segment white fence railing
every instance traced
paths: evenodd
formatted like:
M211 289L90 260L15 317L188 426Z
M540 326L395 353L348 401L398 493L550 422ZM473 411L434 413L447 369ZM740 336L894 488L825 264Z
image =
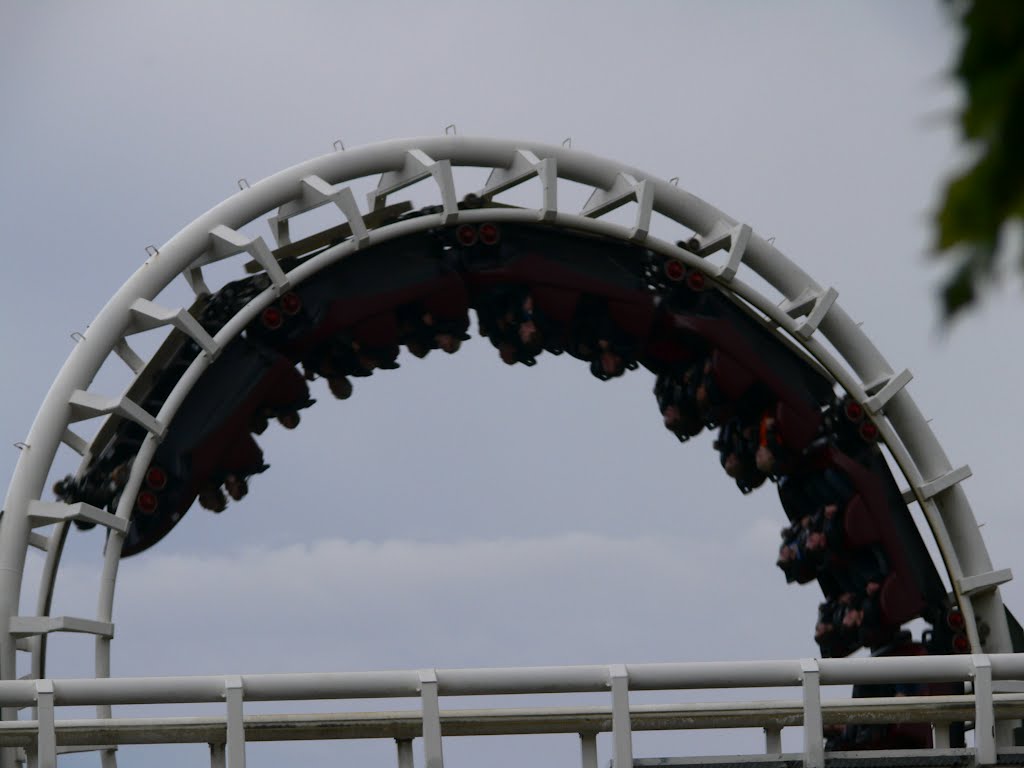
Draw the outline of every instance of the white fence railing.
M765 730L765 754L780 756L782 728L802 725L804 738L802 761L807 768L824 768L823 724L930 722L935 736L935 754L949 748L948 728L951 722L969 721L974 724L973 761L982 766L997 763L996 724L1024 717L1024 693L993 693L994 688L1020 688L1008 681L1024 681L1024 653L964 656L761 661L518 668L464 669L346 673L0 681L0 706L34 708L36 719L0 722L0 747L21 748L31 766L55 767L58 752L110 748L123 744L210 743L212 766L244 767L246 741L394 738L399 768L413 768L412 739L422 738L426 768L443 768L442 736L579 733L582 768L597 768L596 734L612 733L614 768L633 766L632 731L758 727ZM489 695L610 692L607 706L444 710L440 706L442 697ZM408 698L420 699L419 710L328 714L244 714L244 702ZM799 687L799 701L759 701L645 705L630 704L630 692ZM195 704L224 703L225 715L194 717L147 717L56 720L58 706ZM972 693L966 695L821 700L821 687L831 685L968 682Z

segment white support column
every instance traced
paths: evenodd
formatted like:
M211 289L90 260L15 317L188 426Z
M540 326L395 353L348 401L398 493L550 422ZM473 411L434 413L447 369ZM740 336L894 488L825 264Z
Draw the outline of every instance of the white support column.
M593 733L580 733L581 747L581 768L598 768L597 739L597 735Z
M802 676L804 747L804 768L824 768L824 743L820 691L819 669L816 659L801 659Z
M423 744L426 768L443 768L443 753L437 676L434 669L419 671L420 683L422 718Z
M997 761L991 663L987 655L975 653L972 657L972 665L974 669L973 690L975 701L975 752L976 764L980 766L995 765Z
M412 739L396 739L397 754L398 762L398 768L414 768L414 756Z
M227 729L226 739L228 768L245 768L245 740L243 716L243 702L244 690L243 683L240 677L228 678L225 684L225 697L227 705Z
M633 763L630 712L629 711L629 681L628 672L625 665L618 664L609 666L609 677L612 696L612 722L614 747L613 754L613 768L632 768Z
M782 728L775 726L767 726L763 728L765 735L765 753L771 755L782 754L782 749L781 734Z
M948 722L939 723L937 722L932 724L933 746L936 749L946 749L950 748L950 727Z
M54 688L51 680L38 680L35 685L36 691L37 725L38 731L37 737L36 764L41 768L56 768L57 761L54 702Z
M223 743L209 743L210 755L210 764L211 768L227 768L226 763L226 745Z

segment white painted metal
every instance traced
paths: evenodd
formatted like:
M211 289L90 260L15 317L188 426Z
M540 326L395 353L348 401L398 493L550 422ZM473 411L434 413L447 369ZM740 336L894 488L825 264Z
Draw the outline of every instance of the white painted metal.
M120 340L115 346L113 351L124 361L135 374L140 373L145 366L145 362L125 340Z
M200 266L227 258L242 253L248 253L266 272L279 294L288 290L289 286L288 280L274 256L262 237L251 238L222 224L211 229L208 252L194 263L193 267Z
M613 761L613 768L631 768L633 759L629 698L629 673L625 665L620 664L609 667L609 681L612 697L612 718L614 754Z
M87 441L69 428L66 428L61 439L63 443L80 455L84 455L88 448L88 441Z
M973 718L977 726L973 756L980 765L994 765L1001 751L996 746L992 724L1024 714L1024 693L992 695L992 680L1024 679L1024 659L1015 655L978 655L965 657L907 658L905 667L873 664L873 659L834 659L828 675L819 675L814 660L752 662L730 673L727 664L659 664L501 669L451 669L391 672L21 681L0 681L0 704L11 706L37 705L38 719L0 724L0 746L25 748L42 765L52 765L58 752L98 745L193 743L211 744L211 765L237 765L244 760L245 741L395 738L399 768L412 765L411 740L423 736L427 765L441 765L441 732L447 737L525 734L579 734L583 768L593 768L597 761L595 734L612 731L614 760L632 763L632 756L620 754L621 735L632 731L762 727L768 735L766 753L781 757L781 728L803 726L805 734L816 733L797 757L806 765L823 765L821 724L930 722L938 735L936 749L908 752L916 756L948 754L948 724ZM801 691L799 699L628 706L633 680L643 680L643 690L742 689L764 688L766 679L784 679ZM821 700L819 685L840 685L864 679L868 670L873 681L891 684L911 680L974 681L974 695ZM607 691L612 688L611 706L496 708L440 711L440 696L539 694ZM423 700L420 710L243 715L243 700L285 702L318 699L375 699L414 696L418 687ZM55 720L55 707L106 704L201 704L219 699L228 705L225 715L73 720Z
M55 768L57 759L54 702L54 686L51 680L38 680L36 684L36 694L37 726L38 732L35 756L37 765L41 768Z
M208 353L214 355L217 351L217 347L199 322L183 309L171 309L160 306L145 298L139 298L130 305L130 320L124 330L124 335L130 335L169 325L188 335Z
M414 768L414 756L412 739L396 739L398 768Z
M227 711L226 743L228 768L245 768L246 761L244 728L243 723L244 714L243 709L244 685L240 677L235 676L225 680L224 689L224 697L226 701Z
M438 678L435 670L422 670L419 674L419 682L422 712L423 744L425 764L426 768L443 768L443 759L442 738Z
M913 377L908 368L877 386L873 386L865 389L871 396L863 403L870 414L876 415L882 412L890 399L907 386Z
M246 715L243 719L247 741L327 740L393 738L397 732L400 740L420 738L422 731L422 713L418 710L392 711ZM123 744L217 743L223 745L227 726L226 716L203 716L57 720L58 752L95 748L98 739ZM611 731L611 707L550 707L447 710L441 715L446 737L545 734L590 734ZM801 726L802 703L795 701L746 701L634 706L630 709L633 731L753 728L776 729ZM971 719L975 709L971 696L901 698L823 701L822 718L829 724L861 723L930 722L940 724ZM37 721L25 720L0 727L0 744L32 746L37 741ZM998 719L1019 717L1024 708L1024 701L1017 695L1011 701L997 699L995 710Z
M134 466L117 515L125 522L160 433L213 356L286 285L295 285L356 249L444 223L460 221L546 221L555 226L630 240L642 239L650 249L700 270L761 313L807 352L852 396L875 412L881 435L921 505L966 620L974 651L1004 652L1012 649L997 583L1007 575L994 569L960 484L970 470L954 469L906 389L907 373L895 376L891 366L841 307L834 289L823 289L767 241L713 207L672 184L641 171L562 146L449 136L385 143L326 155L290 168L240 191L193 222L159 249L151 249L145 263L108 302L76 346L52 386L27 437L0 517L0 628L17 616L26 549L33 543L30 505L40 500L56 449L63 442L83 454L86 442L67 428L76 418L114 411L142 421L150 433ZM226 255L235 248L267 263L266 245L240 235L240 229L259 217L321 199L333 199L357 231L356 215L342 191L349 181L381 173L381 179L368 204L380 208L391 194L419 180L432 177L442 203L442 213L372 229L323 253L286 275L274 273L276 264L264 264L277 285L258 297L212 340L185 310L163 309L152 301L180 273L195 278L203 259ZM131 401L103 399L88 391L93 377L110 354L119 354L134 370L140 361L126 352L125 336L169 324L192 336L204 350L183 377L155 420L146 421ZM543 192L535 210L457 210L452 166L473 166L493 169L482 195L488 196L539 175ZM639 202L636 222L625 227L558 208L558 178L591 186L603 206L626 190ZM683 248L648 235L649 213L658 212L694 232L702 255L728 247L726 266L720 268ZM123 534L115 529L109 536L96 621L109 625ZM16 635L0 631L0 680L15 677ZM109 638L96 639L96 675L109 675ZM744 268L760 276L778 295L764 295L739 278ZM986 629L984 646L978 627L982 622ZM37 643L35 653L44 653L45 644ZM39 604L48 606L49 599L40 594ZM52 590L52 577L40 589Z
M581 768L598 768L598 764L597 741L596 734L590 733L580 734L581 762Z
M974 720L975 743L977 762L982 765L993 765L996 761L996 727L993 704L992 670L990 660L982 654L975 654L971 658L974 673L972 681L976 713Z
M125 397L117 398L106 398L81 390L75 390L69 399L71 410L70 422L80 421L107 415L116 415L136 423L151 433L162 436L165 430L164 425L160 423L137 404Z
M805 768L824 768L823 724L821 714L820 675L818 665L815 660L808 659L801 662L802 691L803 695L803 730L804 736Z
M1009 569L1000 569L1000 570L976 575L972 577L966 577L961 579L960 583L961 591L966 595L970 596L996 587L1011 580L1012 574Z
M40 527L77 519L98 524L125 533L128 528L128 522L109 513L82 502L70 505L58 502L34 501L30 503L28 511L29 521L32 527Z
M67 616L16 616L9 619L9 632L14 637L26 637L54 632L70 632L101 635L108 637L113 635L113 625L107 622L99 622L94 620Z

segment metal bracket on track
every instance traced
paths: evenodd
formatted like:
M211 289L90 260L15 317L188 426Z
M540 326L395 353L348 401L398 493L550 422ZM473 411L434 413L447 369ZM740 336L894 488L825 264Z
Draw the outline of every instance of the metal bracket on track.
M125 332L126 336L170 325L193 339L210 357L215 357L219 352L219 346L196 319L184 309L169 309L146 299L139 298L130 307L131 321Z
M523 183L535 176L539 178L542 188L542 202L539 219L543 221L552 221L557 213L557 164L554 158L539 159L531 150L517 149L507 167L497 167L492 170L483 188L477 194L480 198L489 199L500 193Z
M654 188L647 180L639 181L632 175L620 172L616 177L611 187L607 189L595 188L581 211L581 215L590 218L598 218L630 202L636 202L638 206L635 222L629 240L636 242L643 242L649 233L651 216L653 210Z
M450 160L435 161L420 149L411 149L406 152L403 167L399 170L387 172L381 175L376 190L368 193L367 200L372 211L385 206L387 196L426 178L433 176L441 192L442 204L442 224L449 224L454 220L458 213L454 182Z
M698 244L696 251L698 256L705 257L724 248L728 248L727 262L712 275L720 281L727 283L733 280L741 264L752 235L752 230L749 225L720 223L714 227L708 235L697 238Z
M28 519L32 527L39 527L72 520L79 520L98 524L123 533L127 532L129 525L129 521L83 502L68 504L61 502L50 502L38 500L29 502L28 511Z
M68 400L71 407L71 421L81 421L105 415L113 414L134 422L159 438L163 438L167 427L152 416L137 404L126 397L116 398L106 398L81 390L76 390Z
M337 188L318 176L310 175L300 180L300 194L298 198L279 207L277 214L267 220L278 247L291 244L289 220L298 215L331 203L335 204L347 221L357 248L365 247L369 242L369 231L350 187Z

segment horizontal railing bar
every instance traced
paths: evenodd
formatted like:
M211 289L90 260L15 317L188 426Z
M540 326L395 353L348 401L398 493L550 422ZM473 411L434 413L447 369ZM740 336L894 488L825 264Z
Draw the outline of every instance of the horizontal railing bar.
M699 662L626 665L629 676L629 690L702 689L718 688L785 687L800 685L802 672L800 661L779 661Z
M328 673L242 675L245 700L254 701L419 697L419 681L416 672L378 672L374 673ZM75 679L54 681L56 704L62 706L90 705L198 703L223 701L226 677L203 676L196 677ZM0 683L0 703L7 703L4 683Z
M419 675L415 670L345 673L262 674L241 676L246 701L419 697ZM626 665L630 690L663 690L770 687L789 687L801 685L800 661L747 661ZM604 692L609 690L609 666L582 666L436 670L440 694L445 696ZM221 702L226 676L183 676L177 677L74 679L53 681L57 706ZM971 656L817 659L822 685L969 681L973 678L974 663ZM31 681L0 681L0 706L28 706L35 702L35 684ZM996 654L989 656L993 680L1024 680L1024 655Z
M820 674L820 681L823 685L846 684L861 685L899 682L904 683L959 682L971 680L974 668L970 656L922 656L918 657L874 657L831 659L821 659L817 661ZM1008 672L1013 667L1004 667Z
M419 710L376 712L248 715L244 719L246 741L378 739L414 739L422 736L422 722ZM546 734L596 733L612 731L612 710L606 706L579 707L443 710L441 720L444 737ZM633 731L783 727L802 726L802 702L767 700L750 702L714 702L679 705L634 705L629 712ZM56 720L57 745L65 746L182 743L223 743L226 732L225 716ZM933 697L899 697L822 702L824 724L943 723L970 720L975 712L972 696L937 696ZM37 738L37 721L9 721L0 723L0 746L32 746ZM1024 717L1024 694L1002 694L994 698L997 719Z
M605 666L588 666L504 668L500 669L436 669L439 694L448 696L473 695L561 693L605 692L609 690L609 668Z

